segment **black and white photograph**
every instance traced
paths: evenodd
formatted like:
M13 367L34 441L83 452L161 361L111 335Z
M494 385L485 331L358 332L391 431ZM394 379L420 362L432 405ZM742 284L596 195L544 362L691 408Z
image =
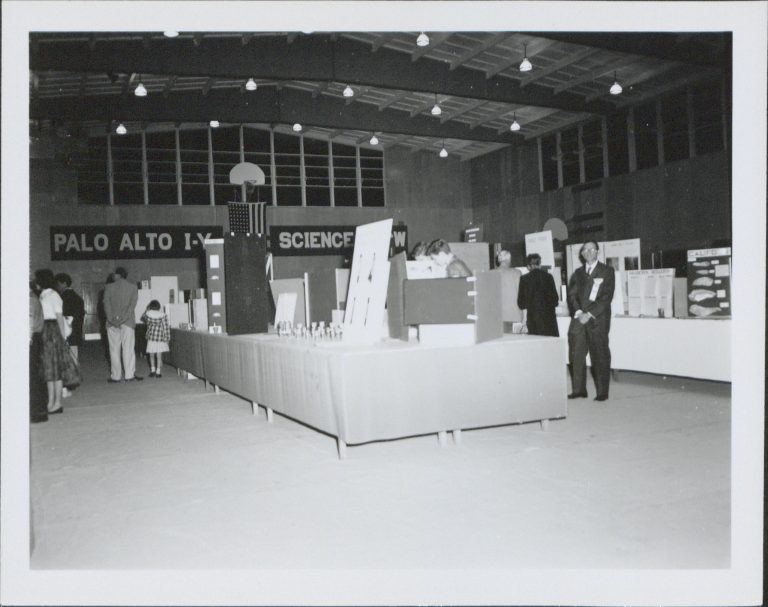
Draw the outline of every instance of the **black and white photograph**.
M89 605L726 605L763 603L763 476L765 367L767 2L73 2L2 2L2 604Z

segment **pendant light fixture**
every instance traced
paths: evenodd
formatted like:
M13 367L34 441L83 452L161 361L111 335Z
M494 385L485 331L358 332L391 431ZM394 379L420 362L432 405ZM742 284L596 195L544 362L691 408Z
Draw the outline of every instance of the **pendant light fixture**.
M147 90L141 81L141 76L139 76L139 82L134 91L135 96L140 97L146 97L147 95Z
M515 132L520 130L521 129L521 125L517 122L516 118L516 114L513 114L513 120L510 126L510 131L511 131Z
M127 132L127 130L123 123L119 123L117 127L116 128L116 133L119 135L125 135Z
M532 64L527 57L527 43L524 47L524 58L520 64L519 69L522 72L527 72L532 70Z
M445 148L444 139L443 142L442 148L439 153L439 156L442 158L447 158L449 154L448 153L447 149Z
M348 85L347 84L345 88L343 91L343 97L348 98L350 98L354 96L354 90Z
M169 30L163 32L164 36L170 38L174 38L178 36L180 32L176 31Z
M375 134L374 132L371 137L369 141L371 145L378 145L379 141L379 140Z
M417 46L422 47L428 46L430 42L429 38L425 32L421 32L417 38L416 42Z
M257 84L254 78L249 78L245 85L245 89L249 91L256 91L257 89Z
M431 110L431 114L434 116L439 116L442 114L442 110L439 105L437 101L437 95L435 92L435 103Z
M294 132L300 132L302 129L302 125L299 123L294 123L292 128Z
M615 95L620 95L623 91L623 87L619 84L617 79L616 76L616 71L614 74L614 82L611 86L609 90L610 94Z
M209 123L210 127L213 128L217 128L221 125L220 124L218 120L211 120Z

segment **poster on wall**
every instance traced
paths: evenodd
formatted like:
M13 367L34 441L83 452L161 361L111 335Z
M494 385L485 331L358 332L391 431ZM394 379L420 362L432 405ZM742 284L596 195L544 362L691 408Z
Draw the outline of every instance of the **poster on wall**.
M732 315L730 298L731 292L731 247L689 250L687 254L687 267L688 309L690 316L699 318L714 317L728 317Z
M552 232L549 230L541 232L526 234L525 237L526 255L537 253L541 256L541 265L546 266L551 268L555 266L554 255Z
M637 270L626 272L628 287L628 315L636 317L673 317L673 297L675 268L663 269Z
M371 343L380 339L383 335L383 324L390 265L388 259L388 252L392 223L392 218L357 227L347 301L344 317L344 326L343 339L348 342Z

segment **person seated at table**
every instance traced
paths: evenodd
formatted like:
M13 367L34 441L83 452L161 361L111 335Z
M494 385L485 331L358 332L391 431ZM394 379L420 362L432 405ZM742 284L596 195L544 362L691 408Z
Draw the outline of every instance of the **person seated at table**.
M446 241L442 239L438 239L429 244L428 253L435 264L441 268L444 268L447 277L467 277L473 275L468 266L451 251L450 247Z
M430 258L427 252L428 248L428 244L420 240L413 248L411 254L411 258L416 261L425 261L430 259Z

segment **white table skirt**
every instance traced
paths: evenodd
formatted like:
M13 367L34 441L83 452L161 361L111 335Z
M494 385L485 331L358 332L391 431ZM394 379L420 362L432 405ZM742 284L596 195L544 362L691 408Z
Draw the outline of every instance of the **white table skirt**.
M731 382L731 319L657 318L614 317L611 321L609 340L613 369L630 370L727 382ZM567 338L570 317L557 317L560 335Z
M307 342L265 334L234 336L193 333L202 344L203 376L211 383L352 444L437 432L558 418L566 416L565 341L557 338L511 335L485 343L466 346L429 346L392 340L369 346L352 346L335 342Z

